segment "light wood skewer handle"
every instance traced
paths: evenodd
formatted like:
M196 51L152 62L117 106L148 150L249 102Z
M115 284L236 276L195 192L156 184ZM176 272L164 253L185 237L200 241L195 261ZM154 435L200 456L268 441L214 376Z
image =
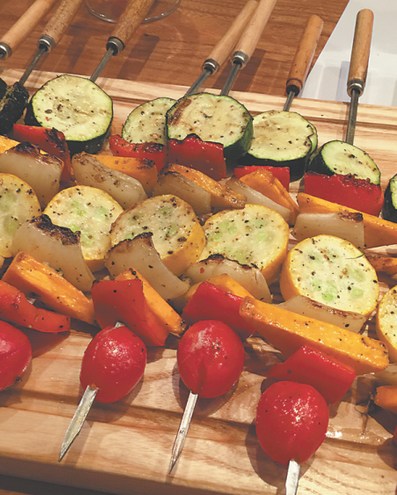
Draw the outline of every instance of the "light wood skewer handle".
M318 15L313 15L309 18L295 54L289 74L286 83L286 90L287 94L292 90L297 96L301 91L310 69L316 49L323 27L323 21Z
M369 59L374 15L372 11L368 9L363 9L357 14L355 31L351 55L347 86L347 91L350 96L353 89L357 90L361 96L364 90L367 74Z
M111 38L116 38L121 41L124 46L125 46L136 30L146 17L153 3L153 0L129 0L126 8L120 17L120 20L112 33Z
M252 55L256 47L258 42L272 12L277 0L260 0L259 4L254 14L246 27L242 36L236 46L235 51L245 55L244 63L246 63Z
M258 0L249 0L247 2L228 30L211 52L208 59L214 61L220 67L226 60L235 46L238 40L242 34L258 5Z
M51 39L51 47L55 46L58 43L66 29L67 29L80 6L83 0L63 0L46 26L43 32L43 37Z
M18 20L4 35L1 40L1 44L6 48L7 56L10 56L11 54L27 36L27 35L46 14L54 4L56 0L36 0L24 13Z

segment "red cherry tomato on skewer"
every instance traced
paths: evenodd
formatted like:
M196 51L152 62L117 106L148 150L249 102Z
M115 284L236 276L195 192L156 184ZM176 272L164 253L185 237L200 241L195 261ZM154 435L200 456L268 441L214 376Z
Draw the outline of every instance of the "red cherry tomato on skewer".
M202 320L192 325L183 336L178 346L177 357L179 372L182 380L189 390L203 398L213 398L223 395L229 391L238 380L244 366L244 349L241 341L235 332L223 322L215 320Z
M32 348L29 340L23 332L6 322L0 321L0 390L3 390L15 384L20 378L27 368L31 361L32 357Z
M84 389L88 386L99 388L96 399L100 403L111 403L120 400L131 392L143 376L146 364L147 354L146 347L142 340L125 326L104 328L95 336L88 346L84 354L80 375L80 382Z
M319 392L310 385L288 381L280 381L269 386L263 393L258 403L256 419L256 430L259 442L265 453L274 461L284 465L288 464L291 459L299 463L304 462L312 456L325 439L329 417L329 412L325 400Z

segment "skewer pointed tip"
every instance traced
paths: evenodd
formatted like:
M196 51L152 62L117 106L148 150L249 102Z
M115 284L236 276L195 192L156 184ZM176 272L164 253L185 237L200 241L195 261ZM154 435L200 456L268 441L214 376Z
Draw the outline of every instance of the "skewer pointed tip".
M294 460L290 460L289 462L287 476L285 485L286 491L285 490L286 495L296 495L298 488L299 484L300 468L300 464Z
M186 438L190 425L195 406L199 395L190 392L186 406L179 426L178 431L173 444L172 453L170 462L169 466L168 475L172 473L177 463L182 451Z
M61 447L58 459L59 463L63 458L80 432L82 428L84 422L95 399L98 389L93 387L87 386L78 406L70 423L66 431Z

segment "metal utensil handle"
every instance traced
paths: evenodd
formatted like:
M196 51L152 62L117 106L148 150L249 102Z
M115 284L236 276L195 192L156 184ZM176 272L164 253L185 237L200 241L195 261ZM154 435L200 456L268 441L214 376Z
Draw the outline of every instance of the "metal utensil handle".
M372 11L368 9L364 9L359 11L356 18L356 23L351 55L347 86L347 92L351 97L352 89L357 90L360 96L364 90L367 74L369 59L373 25L374 15Z
M301 91L310 69L316 49L323 27L323 21L318 15L313 15L309 18L295 54L289 74L286 83L286 90L287 94L292 91L297 96Z
M255 13L251 18L242 36L236 46L233 58L236 62L243 65L247 63L254 51L271 14L275 5L278 0L260 0L260 1Z
M121 51L125 46L136 30L147 16L148 13L153 3L153 0L129 0L126 8L121 15L119 20L108 41L112 44L112 40L119 40L121 45L115 47L115 53Z
M83 0L63 0L45 27L39 42L47 46L49 50L57 44L68 27L80 6Z
M212 62L218 69L226 60L235 46L238 40L242 34L258 5L258 0L248 0L248 1L233 22L225 34L212 50L208 58L204 63L204 67L207 62Z
M0 43L2 48L6 53L9 57L11 54L27 36L27 35L47 12L48 12L55 2L55 0L36 0L24 13L8 31L4 34Z

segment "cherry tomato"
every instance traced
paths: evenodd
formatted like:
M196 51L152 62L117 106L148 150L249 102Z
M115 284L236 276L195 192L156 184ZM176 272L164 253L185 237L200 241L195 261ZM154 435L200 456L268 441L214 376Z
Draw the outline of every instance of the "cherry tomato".
M80 375L80 381L84 390L88 385L97 387L99 390L96 396L97 402L108 403L116 402L129 394L141 379L146 365L147 353L146 348L142 340L125 326L109 327L102 330L95 336L88 346L84 354Z
M238 380L244 366L244 350L242 342L234 331L223 322L215 320L202 320L192 325L186 332L180 340L177 353L177 359L180 376L185 385L193 392L204 398L212 398L220 396L229 391Z
M20 378L27 368L31 361L32 357L32 348L29 340L23 332L6 322L0 321L0 390L3 390L15 384Z
M324 441L329 419L329 413L327 405L322 395L310 385L288 381L280 381L269 386L263 393L258 404L256 419L256 430L259 442L263 450L272 460L285 465L291 460L301 463L309 459Z

